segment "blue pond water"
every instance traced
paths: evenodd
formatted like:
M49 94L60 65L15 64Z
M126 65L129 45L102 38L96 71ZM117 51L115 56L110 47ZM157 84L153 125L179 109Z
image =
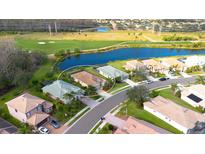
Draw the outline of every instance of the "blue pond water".
M108 32L109 30L109 28L105 27L99 27L98 29L97 27L97 32Z
M175 49L159 48L126 48L122 49L118 49L107 52L100 53L82 54L78 56L72 56L66 59L60 63L58 65L61 71L78 65L91 65L104 64L110 61L120 60L133 59L143 59L157 57L177 56L188 55L201 54L205 54L205 50L180 50Z

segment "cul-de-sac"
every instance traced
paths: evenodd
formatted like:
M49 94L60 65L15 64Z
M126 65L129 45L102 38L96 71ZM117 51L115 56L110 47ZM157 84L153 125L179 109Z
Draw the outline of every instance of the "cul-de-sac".
M36 19L0 19L0 134L205 134L205 20L198 19L132 19Z

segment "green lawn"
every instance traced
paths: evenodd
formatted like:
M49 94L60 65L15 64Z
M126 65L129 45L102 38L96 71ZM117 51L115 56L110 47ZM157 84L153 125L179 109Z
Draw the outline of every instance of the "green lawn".
M108 90L109 93L119 89L128 85L127 83L123 82L121 83L116 83L112 89Z
M165 98L169 99L178 104L182 106L197 112L203 113L203 111L201 110L202 109L196 108L187 103L181 99L173 95L172 90L171 92L171 88L169 88L167 89L159 90L159 95Z
M157 126L167 130L173 133L177 134L181 133L183 132L181 132L172 126L155 116L148 112L140 108L136 105L136 103L129 101L128 101L126 106L127 106L127 113L130 116L132 116L138 119L140 119L151 123ZM123 107L118 114L120 116L125 115L126 107L124 107Z
M80 50L93 49L105 47L117 44L123 41L90 41L72 40L57 40L53 41L56 43L50 43L49 44L50 40L41 40L23 39L16 39L16 45L21 48L26 50L41 51L47 54L52 54L58 52L59 50L66 49L74 50L75 48L79 48ZM44 42L47 44L38 44L38 42Z
M97 134L112 134L113 133L111 129L109 128L113 126L109 126L111 125L107 123Z
M110 65L122 71L127 72L123 67L126 64L127 61L129 61L129 60L110 61L110 62L108 62L108 65ZM131 60L131 59L130 59Z

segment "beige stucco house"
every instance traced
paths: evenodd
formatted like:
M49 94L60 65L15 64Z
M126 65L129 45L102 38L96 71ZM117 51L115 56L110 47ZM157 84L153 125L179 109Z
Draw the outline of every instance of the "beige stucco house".
M160 61L162 65L164 65L166 67L170 68L171 67L175 69L183 72L186 68L186 65L175 58L162 58Z
M131 71L143 69L145 68L145 65L141 62L137 60L129 60L131 61L127 61L125 65L123 66L126 70Z
M160 96L157 96L149 101L144 103L144 109L149 112L166 122L184 133L188 133L188 130L194 128L197 121L198 122L205 122L205 116L202 114L186 108L181 106L170 100L164 98Z
M10 114L15 118L19 120L24 123L28 123L30 125L35 127L39 127L40 126L48 121L50 116L48 113L50 113L52 110L53 105L50 103L42 99L32 95L28 93L25 93L13 99L6 103L7 106Z
M147 68L148 69L152 72L157 72L164 73L165 70L167 70L167 67L162 65L161 63L153 59L146 59L148 60L143 60L142 62Z
M82 72L78 72L71 75L71 77L76 81L74 82L79 82L82 86L86 87L91 86L95 87L97 89L101 89L104 85L106 82L107 81L90 73L85 71L80 71Z

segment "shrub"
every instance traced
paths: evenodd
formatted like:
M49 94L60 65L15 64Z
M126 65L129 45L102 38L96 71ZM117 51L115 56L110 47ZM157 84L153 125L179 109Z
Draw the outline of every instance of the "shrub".
M159 91L154 90L152 91L151 92L149 96L152 98L157 97L159 95Z
M179 98L181 98L181 92L182 91L178 90L175 92L175 96Z

